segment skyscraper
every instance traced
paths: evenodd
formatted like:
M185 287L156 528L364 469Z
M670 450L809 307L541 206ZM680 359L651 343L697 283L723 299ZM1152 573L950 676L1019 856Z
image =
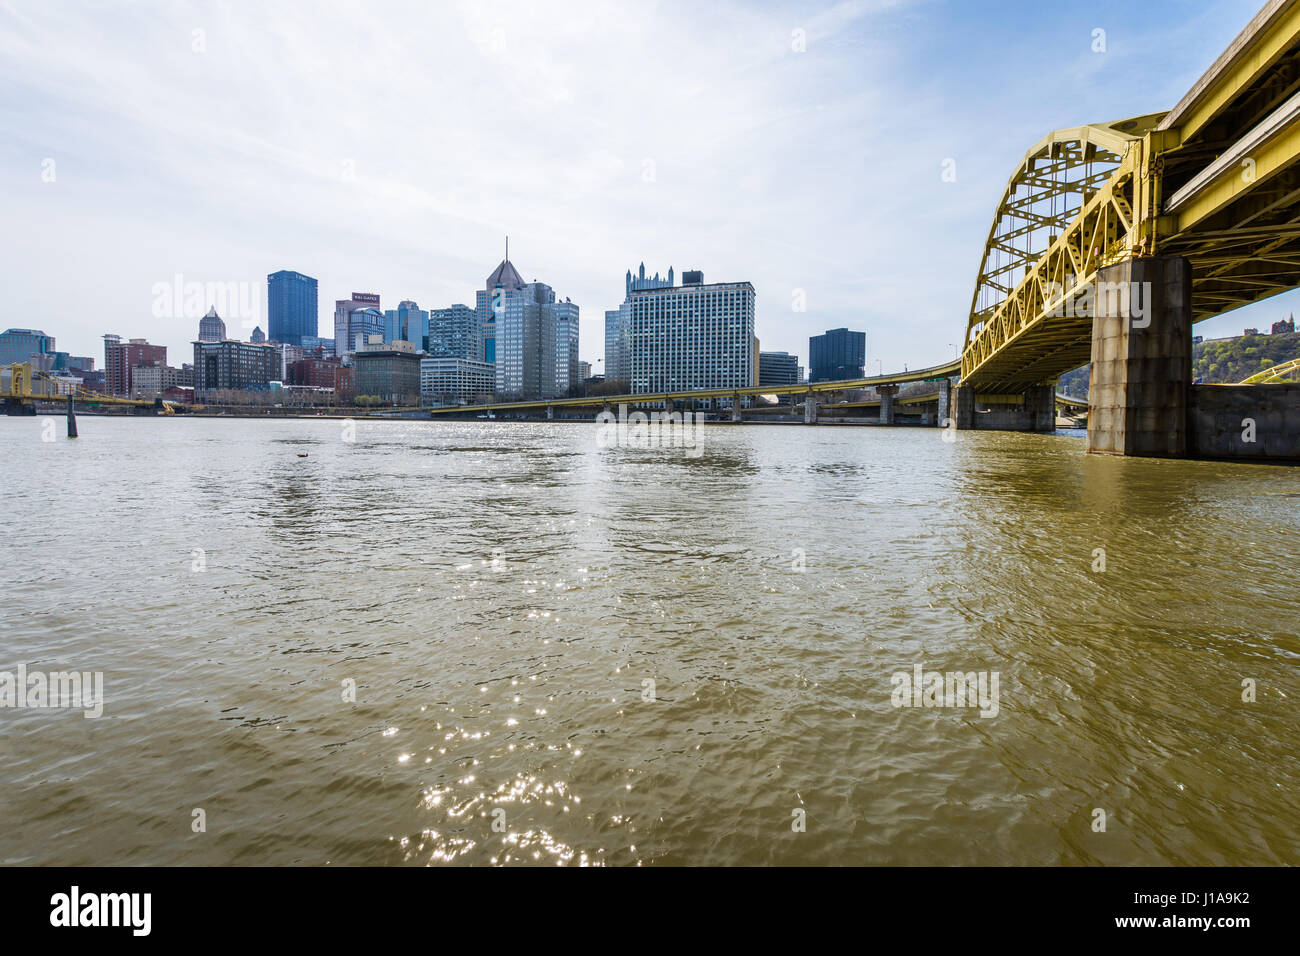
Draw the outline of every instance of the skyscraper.
M630 383L633 394L706 388L738 388L754 386L756 358L754 330L755 290L750 282L704 284L702 271L687 271L682 275L683 285L630 290L629 303L631 320Z
M145 339L139 338L123 343L120 336L115 334L105 334L103 338L105 345L105 390L109 395L129 396L132 388L132 369L143 366L166 366L167 352L166 346L150 345Z
M484 342L484 360L492 364L496 361L496 338L498 322L507 296L524 288L525 282L508 258L508 238L506 245L506 257L488 277L484 289L476 292L476 310L478 314Z
M820 335L810 337L809 362L809 382L850 380L864 378L865 354L865 332L851 331L846 328L829 330Z
M512 290L500 289L502 306L497 318L496 387L498 396L531 399L564 397L571 385L577 382L579 307L568 300L559 303L552 288L544 283L534 282Z
M415 301L405 300L398 304L397 310L385 310L384 315L384 342L389 343L396 341L406 341L411 343L417 351L424 350L429 328L429 311L419 309Z
M334 323L334 353L340 358L358 351L370 341L369 336L374 335L382 336L384 332L384 316L380 309L380 295L354 292L349 300L336 300Z
M39 330L11 328L0 334L0 365L30 362L39 365L39 358L34 362L33 356L41 357L55 352L55 338Z
M563 302L556 302L552 305L554 317L553 333L548 333L544 324L544 334L554 334L554 397L566 397L573 387L581 383L579 355L579 306L567 299ZM548 306L543 305L544 323Z
M268 275L268 335L271 340L301 347L303 336L314 337L318 336L318 284L316 279L293 271L283 270Z
M280 356L273 345L248 343L228 339L217 342L195 341L193 345L194 353L194 387L198 398L202 393L220 389L240 390L266 388L271 381L279 380L282 375Z
M197 341L208 342L218 342L226 339L226 325L216 312L215 307L211 307L208 312L200 321Z
M759 354L759 385L793 385L799 383L799 376L798 357L785 352L768 352L764 351Z
M631 329L631 313L629 302L633 291L672 287L674 279L674 269L669 267L666 279L661 279L657 271L653 277L646 277L643 261L636 276L629 269L625 278L625 299L618 309L605 311L605 376L607 381L630 379Z
M428 342L426 350L430 356L461 358L477 362L485 362L483 324L478 311L462 304L455 304L447 308L431 310L429 314Z

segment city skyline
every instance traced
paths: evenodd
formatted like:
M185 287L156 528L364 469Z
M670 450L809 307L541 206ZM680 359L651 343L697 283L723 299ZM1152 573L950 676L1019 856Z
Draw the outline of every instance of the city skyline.
M350 13L299 17L277 8L220 16L190 11L88 15L37 8L0 12L0 65L8 91L0 100L15 136L0 162L12 216L48 225L37 243L15 230L4 237L5 253L25 281L12 290L22 326L50 330L73 354L92 354L105 326L184 351L195 316L153 317L153 286L173 280L262 283L273 268L317 276L325 304L365 287L432 309L467 303L508 232L524 279L553 282L580 306L587 361L600 359L604 313L623 301L619 283L629 262L672 263L756 286L756 328L764 348L806 356L808 336L842 326L866 330L871 356L891 369L943 361L960 335L991 207L1023 147L1051 128L1167 108L1254 12L1254 3L1234 2L1184 8L1174 23L1159 10L1101 3L1084 14L1040 10L1015 41L1020 60L999 55L1000 31L971 12L924 3L722 6L702 12L679 5L592 13L555 22L527 7L390 10L358 24ZM1268 323L1295 308L1292 293L1201 324L1207 337ZM380 78L322 76L316 65L345 48L402 65ZM1004 89L1017 117L1005 136L989 137L974 99L992 84ZM439 71L398 55L438 37ZM230 322L233 336L268 327L263 286L253 320ZM415 147L389 154L352 144L410 136ZM472 132L461 151L440 148L450 127ZM710 39L723 27L739 42L717 49ZM1105 53L1091 50L1097 28L1108 29ZM955 160L955 182L941 179L946 159ZM637 61L635 78L612 66Z

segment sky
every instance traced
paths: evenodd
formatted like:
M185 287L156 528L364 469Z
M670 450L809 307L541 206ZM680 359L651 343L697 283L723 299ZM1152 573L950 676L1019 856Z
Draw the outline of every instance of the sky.
M226 294L228 333L242 338L266 323L265 276L289 268L319 279L320 334L332 337L333 302L356 292L378 292L386 309L412 298L424 309L468 303L509 248L524 279L543 281L581 306L581 358L602 369L605 312L623 301L625 270L702 269L706 281L751 281L757 290L756 329L763 350L793 351L806 364L809 335L844 326L867 332L868 371L923 367L950 359L962 339L983 244L1006 180L1029 146L1054 129L1170 109L1258 10L1260 0L1103 0L1087 4L852 0L843 3L529 2L75 2L0 0L0 244L8 327L44 328L62 350L102 360L105 331L165 344L173 366L189 360L204 302L168 302L164 291L179 282ZM1286 317L1300 300L1295 291L1200 324L1198 335L1226 335ZM1105 30L1105 52L1094 52L1097 29Z

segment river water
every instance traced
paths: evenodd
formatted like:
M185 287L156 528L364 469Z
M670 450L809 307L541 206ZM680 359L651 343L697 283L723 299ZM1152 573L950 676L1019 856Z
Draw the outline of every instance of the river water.
M6 506L0 670L103 672L103 715L34 707L0 709L0 862L11 864L1299 864L1300 469L1085 456L1078 437L1014 434L835 426L704 426L700 448L601 447L592 424L459 422L298 421L81 418L79 440L42 441L42 419L0 419ZM992 708L901 693L899 680L917 669L985 677Z

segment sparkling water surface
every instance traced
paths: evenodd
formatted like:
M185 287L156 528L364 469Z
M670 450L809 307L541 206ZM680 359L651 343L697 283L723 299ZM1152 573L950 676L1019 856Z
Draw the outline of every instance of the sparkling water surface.
M350 443L339 421L79 418L79 439L41 442L41 418L0 418L7 517L0 616L0 669L103 671L106 702L99 720L74 710L0 709L0 862L11 864L1300 864L1297 672L1300 659L1300 469L1086 456L1077 436L962 432L949 444L938 429L706 425L698 458L679 448L600 448L590 423L358 421ZM894 707L892 674L924 670L999 673L999 709Z

